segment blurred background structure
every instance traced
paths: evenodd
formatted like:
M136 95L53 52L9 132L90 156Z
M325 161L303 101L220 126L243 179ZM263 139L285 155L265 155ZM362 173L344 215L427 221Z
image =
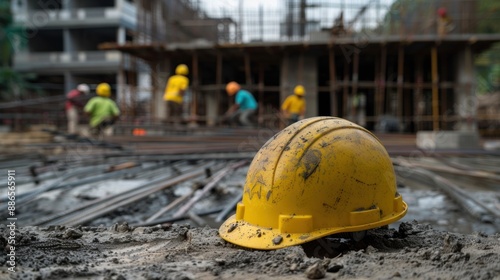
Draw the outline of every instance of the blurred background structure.
M165 117L165 107L162 98L165 81L178 63L186 63L190 69L191 88L186 105L186 114L200 124L214 125L230 103L223 89L227 81L236 80L255 95L259 103L259 125L275 126L276 113L281 103L297 83L306 87L307 116L332 115L352 120L372 130L391 132L415 132L425 130L476 130L478 125L485 135L498 133L500 114L492 98L477 98L480 93L497 91L500 74L498 63L498 46L487 52L500 38L500 20L499 3L489 0L352 0L296 0L256 1L122 0L91 1L75 0L47 0L43 1L11 0L10 5L13 33L6 37L12 47L11 69L24 75L30 86L14 90L5 101L14 101L3 105L3 120L19 118L63 124L58 117L64 118L61 107L54 107L62 95L80 83L88 83L93 87L100 82L109 82L124 113L120 123L160 123ZM42 97L39 103L19 107L19 100Z

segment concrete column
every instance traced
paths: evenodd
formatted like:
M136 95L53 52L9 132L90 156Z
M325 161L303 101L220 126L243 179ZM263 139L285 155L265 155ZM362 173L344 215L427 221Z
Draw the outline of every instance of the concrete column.
M216 124L218 111L218 105L216 96L216 92L212 91L208 92L204 92L206 104L206 109L207 125L209 126L213 126Z
M117 86L116 91L116 99L118 103L119 103L126 100L125 98L124 100L126 87L125 82L125 73L123 69L120 69L117 74L116 79L117 82L116 83Z
M475 93L476 87L474 80L474 70L472 62L472 54L470 46L468 46L457 55L456 75L455 95L454 113L461 118L457 122L454 127L455 130L466 131L477 131L477 124L475 120L477 111L476 110L477 101Z
M124 44L126 40L126 29L123 27L119 27L117 31L117 43L120 44Z
M165 120L167 113L166 107L166 103L163 99L164 91L167 81L169 77L172 73L170 71L170 65L171 63L169 58L161 58L158 63L158 67L155 69L151 68L151 83L156 85L156 92L152 92L151 99L154 105L153 116L156 119Z
M62 9L65 10L72 10L74 7L74 0L62 0Z
M63 48L64 52L68 52L67 53L75 51L75 46L74 39L72 36L71 32L68 28L64 28L66 29L63 29Z
M306 93L306 117L318 116L318 103L317 80L317 63L316 56L304 54L302 58L298 56L285 56L281 63L280 92L280 106L286 97L293 93L293 89L297 84L301 84L305 87Z
M207 126L213 126L216 124L219 112L220 100L223 93L220 87L215 91L206 92L204 93L206 100L206 108ZM218 52L216 60L216 83L218 86L222 86L222 78L223 64L222 53Z
M67 93L73 89L76 88L76 82L72 73L68 71L67 70L64 74L64 87L65 93Z

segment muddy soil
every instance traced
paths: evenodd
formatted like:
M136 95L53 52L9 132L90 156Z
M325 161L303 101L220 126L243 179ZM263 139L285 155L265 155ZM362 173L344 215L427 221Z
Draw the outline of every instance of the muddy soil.
M358 242L342 237L326 239L311 248L298 246L272 251L260 251L241 248L226 242L219 237L216 228L192 228L186 225L172 225L132 228L125 224L116 224L110 227L85 227L69 228L61 226L45 227L24 227L15 231L16 248L16 263L15 272L8 272L7 253L11 248L6 244L11 230L4 225L0 225L0 242L2 253L0 257L0 279L265 279L269 278L284 279L492 279L500 279L500 234L488 235L480 233L467 235L438 231L414 221L401 223L397 229L379 229L368 231L364 239ZM331 257L317 258L326 255Z

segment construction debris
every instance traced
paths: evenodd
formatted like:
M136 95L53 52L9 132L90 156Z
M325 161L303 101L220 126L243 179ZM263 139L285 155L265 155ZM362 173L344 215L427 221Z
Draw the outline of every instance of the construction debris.
M122 279L252 279L260 278L287 279L333 279L390 279L394 278L409 279L493 279L499 274L500 250L500 235L487 235L480 233L466 235L437 231L416 222L404 222L396 229L379 229L370 231L361 243L342 248L339 257L322 259L307 256L299 246L290 247L274 251L244 250L222 240L214 228L194 228L184 225L176 225L157 227L129 227L125 224L107 227L79 227L75 228L62 226L40 227L24 227L18 230L16 237L18 251L16 273L10 275L17 279L62 279L89 278ZM0 225L0 247L5 248L9 232L7 226ZM7 267L0 268L0 278L8 277ZM0 256L2 264L8 260L4 253ZM78 232L67 239L68 232ZM315 251L333 249L326 247Z

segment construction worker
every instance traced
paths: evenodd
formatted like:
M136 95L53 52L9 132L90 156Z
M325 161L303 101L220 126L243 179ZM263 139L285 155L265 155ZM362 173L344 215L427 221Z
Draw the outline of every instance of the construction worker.
M250 120L255 116L258 105L258 103L250 92L242 89L240 85L237 82L233 81L226 84L226 92L230 97L235 96L235 101L233 105L229 108L225 115L225 119L226 117L232 123L236 122L241 125L246 126L252 126L254 121Z
M294 94L287 97L283 103L281 107L282 114L287 120L289 125L293 124L293 123L298 121L299 119L303 119L305 114L306 108L306 102L304 97L305 93L305 88L301 85L297 85L294 89Z
M174 124L178 124L182 118L183 98L185 92L189 85L189 80L187 77L189 70L185 64L181 64L176 67L175 71L175 75L171 76L168 80L165 88L164 99L166 101L167 109L167 119L174 122Z
M454 24L453 24L451 19L448 14L447 9L444 7L440 7L437 11L438 16L437 19L437 32L439 36L443 36L450 32L454 29Z
M107 136L111 133L109 128L114 124L120 115L120 111L115 102L110 98L111 94L111 88L109 84L105 83L101 83L96 87L96 92L97 96L90 99L84 108L84 112L90 116L90 124L91 132L93 136L97 136L104 132Z
M87 95L90 91L88 84L79 84L76 89L74 89L67 93L66 97L65 108L67 119L67 126L68 134L74 134L72 135L78 134L79 114L79 109L83 108L84 104L83 105L82 95Z
M236 207L236 213L225 221L219 229L219 235L227 241L248 248L269 250L307 243L334 234L343 233L355 240L363 237L366 230L384 226L403 218L409 208L397 190L396 177L391 159L383 145L371 132L356 124L340 118L330 117L314 117L292 124L272 137L257 153L248 169L242 200Z

